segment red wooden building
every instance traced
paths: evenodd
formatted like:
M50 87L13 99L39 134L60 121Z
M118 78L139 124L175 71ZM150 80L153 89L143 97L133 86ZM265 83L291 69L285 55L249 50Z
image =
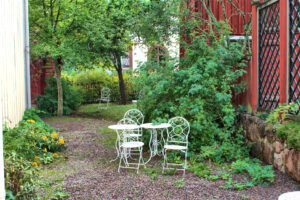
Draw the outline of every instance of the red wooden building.
M247 84L247 91L234 97L235 102L249 106L254 110L271 110L280 104L298 100L300 96L300 55L300 0L233 0L231 1L225 1L225 7L226 15L233 30L233 35L240 36L244 34L244 25L252 19L252 57L247 70L248 73L242 78ZM218 20L222 20L224 15L224 8L218 0L209 0L208 5ZM201 6L201 1L195 0L190 0L190 7L196 12L205 12ZM241 12L246 13L246 18L241 16Z

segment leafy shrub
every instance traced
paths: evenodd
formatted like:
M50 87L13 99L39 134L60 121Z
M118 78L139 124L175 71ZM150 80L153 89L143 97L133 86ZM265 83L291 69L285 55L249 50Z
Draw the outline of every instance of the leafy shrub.
M189 138L191 149L196 152L200 152L202 146L219 146L224 143L227 147L222 150L228 150L232 144L236 143L237 131L235 127L235 122L236 116L234 107L231 103L233 92L237 85L237 79L245 73L243 59L243 52L240 45L236 43L227 43L222 39L226 36L220 36L220 39L211 40L210 44L206 41L210 40L205 34L196 36L192 42L186 48L185 57L181 59L179 67L170 61L161 65L149 62L142 66L138 80L138 86L146 93L139 103L140 108L145 114L147 119L153 119L158 121L161 119L168 119L174 116L183 116L191 123L191 130ZM231 160L231 153L239 152L235 148L228 153L222 153L226 159ZM244 147L235 145L238 149Z
M35 199L36 195L35 190L36 190L37 178L36 169L32 167L31 162L30 162L16 154L15 152L10 152L12 153L5 153L5 186L10 192L6 194L9 195L10 199L14 199L14 193L16 198L25 199Z
M47 86L46 87L43 95L37 97L37 108L41 110L51 114L55 114L57 111L57 88L56 79L54 78L50 78L45 82L47 82ZM78 89L73 86L67 81L63 79L62 78L63 98L63 113L66 114L70 114L72 111L77 110L80 105L82 101L82 97L81 94Z
M10 152L15 151L18 155L31 161L35 163L34 165L39 165L43 160L43 158L49 156L49 153L54 153L63 149L64 145L64 141L63 137L60 137L58 133L52 128L46 124L40 119L36 121L32 119L28 119L20 122L18 126L12 129L8 129L4 130L4 148L6 152ZM34 117L38 119L38 116Z
M92 102L96 102L100 99L101 95L101 90L104 86L110 88L111 92L111 101L120 101L120 96L118 78L117 74L108 75L107 71L94 69L92 70L83 71L77 74L68 77L72 82L75 86L79 87L83 97L85 103ZM130 72L124 72L123 76L125 83L127 98L129 101L135 99L136 94L135 94L133 82L133 77Z
M53 161L57 157L59 156L58 152L64 148L65 139L58 134L54 129L46 124L37 114L42 112L32 109L25 111L23 119L19 124L19 125L12 129L6 128L3 133L4 139L5 165L5 179L6 189L12 192L17 199L35 199L36 195L35 191L37 186L37 181L38 177L36 173L36 167L42 164L47 164Z

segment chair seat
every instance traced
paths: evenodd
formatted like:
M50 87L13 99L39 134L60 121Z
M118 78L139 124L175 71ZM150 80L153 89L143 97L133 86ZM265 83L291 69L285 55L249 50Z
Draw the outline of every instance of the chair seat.
M175 150L185 150L188 148L186 146L176 145L164 145L165 150L166 149Z
M109 102L110 100L111 99L105 98L100 98L100 101Z
M125 134L125 137L128 138L137 137L141 137L143 135L141 134Z
M126 142L122 144L121 147L126 148L134 148L143 147L144 145L144 143L142 142Z

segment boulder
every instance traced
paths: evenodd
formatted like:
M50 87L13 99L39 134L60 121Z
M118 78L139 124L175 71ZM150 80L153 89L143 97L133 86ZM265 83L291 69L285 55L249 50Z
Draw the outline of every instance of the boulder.
M289 150L285 155L285 171L296 180L299 181L300 181L300 152L293 149L291 150Z

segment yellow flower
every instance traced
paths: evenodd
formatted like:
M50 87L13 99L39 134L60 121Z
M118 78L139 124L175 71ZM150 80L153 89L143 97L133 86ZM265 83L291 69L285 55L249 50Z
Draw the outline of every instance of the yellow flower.
M33 162L31 163L33 167L37 167L38 165L38 163L37 162Z
M48 139L47 136L42 136L42 139L45 141Z
M31 124L35 123L35 120L31 119L30 119L27 120L28 123L33 123Z
M37 156L35 156L34 159L35 161L39 161L40 158Z
M58 143L62 145L65 143L64 139L63 138L59 138Z
M54 139L58 138L59 134L57 132L53 132L51 135L52 138Z
M53 153L52 157L53 156L55 158L59 157L59 154L57 153Z

